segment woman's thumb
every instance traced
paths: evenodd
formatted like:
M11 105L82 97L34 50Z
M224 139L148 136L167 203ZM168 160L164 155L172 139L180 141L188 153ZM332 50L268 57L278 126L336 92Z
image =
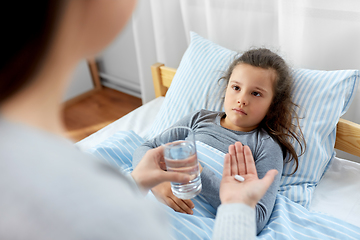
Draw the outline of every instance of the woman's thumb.
M275 177L278 173L278 171L274 169L270 170L266 173L266 175L260 180L265 184L263 185L267 188L266 189L270 187L270 186L274 180Z
M167 181L181 183L186 183L190 181L190 175L188 174L175 172L163 171L163 177L164 181Z

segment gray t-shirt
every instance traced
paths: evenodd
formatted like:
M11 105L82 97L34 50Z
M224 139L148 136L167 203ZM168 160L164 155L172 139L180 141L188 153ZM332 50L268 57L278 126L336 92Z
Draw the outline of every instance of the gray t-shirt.
M186 116L172 126L186 126L194 130L196 140L207 144L219 150L224 153L228 153L228 146L238 141L245 145L249 146L253 154L259 179L261 179L270 169L275 169L279 171L274 181L264 196L256 206L256 211L257 233L261 231L269 219L275 202L276 196L280 183L283 166L283 153L279 144L264 130L260 128L255 129L249 132L243 132L227 129L221 126L220 121L225 114L224 112L220 112L204 110L200 110ZM220 183L221 179L217 178L215 174L208 168L205 165L201 174L202 186L202 194L215 209L221 204L219 194ZM162 145L158 136L141 145L135 152L133 156L133 165L136 166L143 156L149 149Z

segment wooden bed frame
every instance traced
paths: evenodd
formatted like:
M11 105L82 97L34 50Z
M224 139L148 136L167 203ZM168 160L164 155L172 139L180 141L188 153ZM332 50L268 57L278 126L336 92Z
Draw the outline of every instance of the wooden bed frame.
M337 132L336 137L335 148L354 155L360 157L360 125L350 121L340 118L337 127ZM160 63L156 63L151 66L152 76L154 84L155 91L156 97L165 96L168 88L169 88L172 80L176 72L176 69L167 67Z

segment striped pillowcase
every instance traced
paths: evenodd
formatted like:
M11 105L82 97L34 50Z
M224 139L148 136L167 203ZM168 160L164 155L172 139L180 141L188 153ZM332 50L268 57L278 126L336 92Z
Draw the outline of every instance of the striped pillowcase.
M145 141L133 131L129 130L130 131L119 131L115 133L111 136L102 142L95 146L87 150L87 152L101 159L105 160L110 164L117 168L121 169L123 171L128 173L133 170L132 164L133 154L136 148L138 148Z
M181 118L195 110L202 109L214 110L215 111L222 109L223 103L222 98L224 95L222 91L225 91L225 86L222 81L218 81L221 76L231 62L236 53L201 37L195 33L191 31L191 42L183 57L161 107L159 112L154 121L154 123L149 131L145 136L146 140L152 138L169 127Z
M355 94L359 80L359 70L322 71L303 69L298 69L294 71L294 80L293 101L300 106L298 113L300 118L300 123L307 145L306 152L299 159L299 169L293 176L283 176L293 172L293 163L285 164L281 182L280 193L292 200L308 208L312 198L312 194L317 184L323 175L329 163L335 155L334 147L336 136L336 126L339 119L348 109ZM299 153L300 148L298 144L294 145Z
M290 199L306 207L310 204L312 193L334 155L334 147L336 132L336 125L340 117L345 113L353 99L359 80L359 70L321 71L302 69L294 70L295 85L293 96L294 102L298 104L301 108L298 113L302 118L300 122L307 144L306 153L299 158L299 168L295 175L289 176L284 176L292 172L292 163L285 165L280 192ZM205 109L218 111L222 110L225 87L218 80L237 53L218 45L192 32L191 37L191 42L182 59L179 67L152 127L144 138L150 139L172 125L187 114L196 110Z

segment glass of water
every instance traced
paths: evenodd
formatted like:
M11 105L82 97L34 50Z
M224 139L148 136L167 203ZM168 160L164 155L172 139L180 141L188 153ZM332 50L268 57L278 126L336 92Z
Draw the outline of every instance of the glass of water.
M164 148L164 157L167 171L186 173L191 176L189 183L181 183L171 182L171 187L173 194L177 197L181 199L190 199L194 197L200 193L202 188L201 180L200 175L200 170L197 155L195 141L195 135L191 128L179 126L170 128L163 132L160 136L160 140Z

